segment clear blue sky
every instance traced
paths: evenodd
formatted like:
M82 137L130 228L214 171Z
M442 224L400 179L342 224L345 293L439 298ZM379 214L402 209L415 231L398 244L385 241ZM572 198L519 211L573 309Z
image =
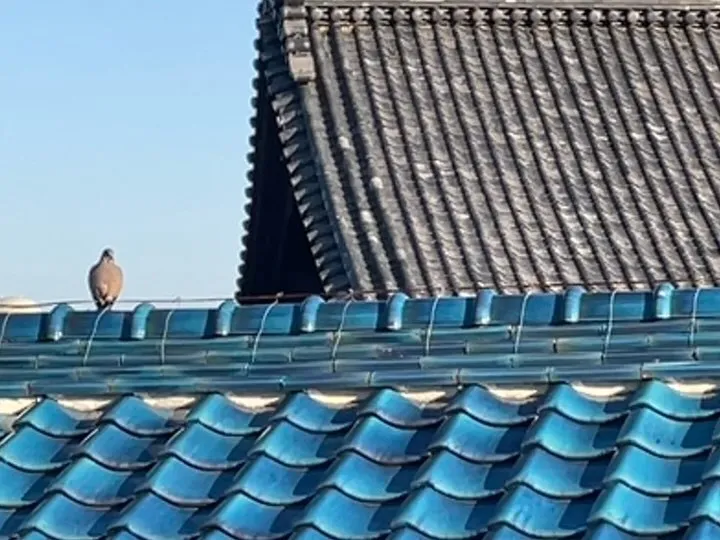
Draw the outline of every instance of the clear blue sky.
M23 295L37 301L88 297L86 274L105 246L113 247L126 276L125 297L231 296L235 289L249 145L254 49L256 0L233 0L150 2L143 0L1 0L0 5L0 237L0 295Z

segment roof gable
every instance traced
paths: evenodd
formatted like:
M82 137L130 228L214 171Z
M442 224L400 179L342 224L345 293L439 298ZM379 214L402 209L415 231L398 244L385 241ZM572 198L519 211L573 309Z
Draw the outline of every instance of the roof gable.
M632 9L611 3L589 7L488 5L470 1L432 5L413 3L319 2L263 2L260 30L261 72L265 75L296 204L325 292L403 290L416 294L471 291L490 286L502 291L556 290L575 283L598 289L643 289L664 281L682 284L719 284L720 192L720 109L717 12L712 7ZM249 247L245 263L260 268Z

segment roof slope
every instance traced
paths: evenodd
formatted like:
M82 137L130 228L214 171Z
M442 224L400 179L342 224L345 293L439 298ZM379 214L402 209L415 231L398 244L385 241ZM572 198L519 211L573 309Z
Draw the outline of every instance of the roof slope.
M0 450L0 535L6 538L58 539L99 538L121 539L194 538L205 540L281 539L314 540L378 539L413 540L476 538L496 539L577 538L587 531L583 538L668 538L705 539L720 536L717 501L720 479L720 447L713 429L720 413L719 395L691 396L656 381L610 397L592 398L564 384L521 401L508 401L476 385L423 403L394 391L382 390L356 400L334 405L300 392L250 409L214 393L176 409L165 409L129 395L93 411L78 411L48 399L4 417Z
M4 313L0 319L0 536L42 540L196 538L204 540L294 539L301 540L423 540L479 537L495 539L582 538L711 538L720 535L717 499L720 482L720 362L720 289L677 289L665 284L654 291L585 294L576 288L561 294L498 295L487 289L470 298L446 297L411 299L399 293L384 301L327 301L312 296L300 304L237 305L229 300L215 309L158 309L143 303L131 311L77 311L62 303L47 313Z
M422 294L492 287L502 291L547 290L580 283L590 288L646 288L664 280L681 284L720 284L720 32L717 9L640 6L636 10L610 4L582 7L529 8L469 0L453 2L393 2L288 0L262 3L258 66L271 102L299 212L325 290L401 290ZM247 277L269 267L255 255L262 240L252 217L244 262ZM254 188L264 181L255 162ZM242 291L253 295L259 287L249 284ZM272 214L273 208L265 205L259 213Z

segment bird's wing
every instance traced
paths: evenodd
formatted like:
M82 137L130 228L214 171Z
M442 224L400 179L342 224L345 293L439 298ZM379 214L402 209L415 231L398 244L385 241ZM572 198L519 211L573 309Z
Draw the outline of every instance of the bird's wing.
M111 263L107 265L106 271L105 281L107 285L107 290L106 295L111 298L116 299L119 297L123 287L123 273L121 268L117 264Z
M105 301L108 295L108 288L109 290L106 264L98 263L91 268L88 277L89 288L92 296L95 301Z

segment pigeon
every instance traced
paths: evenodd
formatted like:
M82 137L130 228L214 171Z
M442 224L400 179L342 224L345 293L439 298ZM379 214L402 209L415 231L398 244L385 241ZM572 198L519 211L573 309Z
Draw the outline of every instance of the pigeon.
M92 266L89 272L88 279L89 288L97 309L100 310L111 307L117 300L121 292L123 285L123 274L121 269L115 262L113 249L107 248L103 250L98 262Z

